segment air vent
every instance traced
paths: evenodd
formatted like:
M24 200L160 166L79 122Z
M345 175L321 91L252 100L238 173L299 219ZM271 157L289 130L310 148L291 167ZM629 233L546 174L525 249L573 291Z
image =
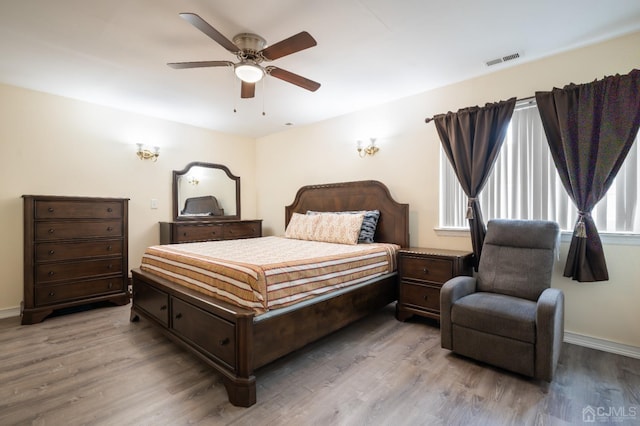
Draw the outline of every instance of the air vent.
M486 66L491 66L499 64L508 61L516 59L520 57L519 53L512 53L501 58L497 58L490 60L486 62Z

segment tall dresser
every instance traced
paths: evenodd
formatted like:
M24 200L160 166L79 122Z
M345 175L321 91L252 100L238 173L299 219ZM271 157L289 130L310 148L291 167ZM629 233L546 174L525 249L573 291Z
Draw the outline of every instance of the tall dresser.
M41 321L55 310L106 301L121 305L129 303L128 283L128 199L112 198L24 195L24 299L22 309L22 324L33 324Z

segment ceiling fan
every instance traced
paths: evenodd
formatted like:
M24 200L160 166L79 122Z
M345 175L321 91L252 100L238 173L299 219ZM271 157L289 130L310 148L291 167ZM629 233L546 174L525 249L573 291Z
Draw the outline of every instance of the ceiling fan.
M236 75L241 81L241 98L253 98L255 94L255 83L261 80L265 75L269 75L313 92L319 88L321 84L275 66L261 66L262 61L271 61L314 46L318 43L306 30L270 46L266 47L266 40L258 35L249 33L242 33L235 36L232 42L214 28L198 15L193 13L180 13L179 16L190 23L230 52L235 54L240 62L235 63L230 61L204 61L168 63L171 68L178 69L209 67L219 67L226 66L233 67Z

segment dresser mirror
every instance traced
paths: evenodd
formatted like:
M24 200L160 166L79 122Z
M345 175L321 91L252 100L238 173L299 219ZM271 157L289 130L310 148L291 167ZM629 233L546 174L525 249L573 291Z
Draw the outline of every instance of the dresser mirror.
M182 170L173 172L173 202L174 220L214 221L240 219L240 177L233 175L226 166L218 164L199 162L191 162Z

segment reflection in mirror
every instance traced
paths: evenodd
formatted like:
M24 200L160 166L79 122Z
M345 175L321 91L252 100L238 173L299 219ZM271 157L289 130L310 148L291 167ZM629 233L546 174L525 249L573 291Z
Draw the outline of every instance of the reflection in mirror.
M181 171L174 171L173 191L174 215L174 220L189 220L210 221L240 218L240 178L232 174L226 166L209 163L194 162L189 164Z

